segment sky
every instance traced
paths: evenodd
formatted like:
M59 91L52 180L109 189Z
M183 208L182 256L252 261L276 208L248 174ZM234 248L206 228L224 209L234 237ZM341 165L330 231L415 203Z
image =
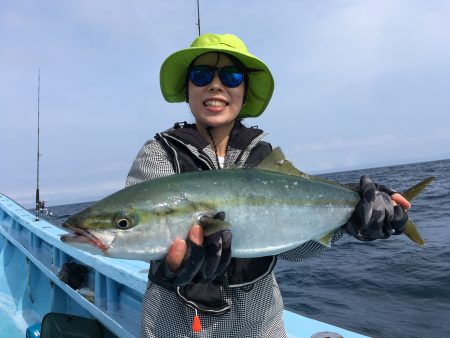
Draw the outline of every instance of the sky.
M267 132L266 140L282 148L287 157L302 171L313 174L435 160L450 158L450 4L448 0L326 0L320 1L200 0L201 32L232 33L243 39L251 52L267 64L275 79L275 91L269 106L260 118L244 120L247 126L257 125ZM38 74L40 70L40 193L48 206L96 200L122 188L132 162L141 146L158 132L171 127L175 121L193 121L186 103L165 103L159 88L159 69L165 58L175 51L188 47L198 34L196 0L125 1L93 0L0 0L0 192L27 207L33 207L36 184L38 88Z

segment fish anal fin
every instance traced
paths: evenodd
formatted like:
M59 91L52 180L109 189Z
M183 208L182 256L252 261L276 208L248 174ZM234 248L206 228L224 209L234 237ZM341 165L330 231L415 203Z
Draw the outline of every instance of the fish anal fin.
M308 175L302 172L293 165L290 161L286 159L280 147L275 147L273 151L256 166L256 169L272 171L281 173L289 175L297 176L308 177Z

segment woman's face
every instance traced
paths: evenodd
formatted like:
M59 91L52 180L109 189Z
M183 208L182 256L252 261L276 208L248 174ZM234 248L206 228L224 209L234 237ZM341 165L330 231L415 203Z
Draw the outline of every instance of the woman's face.
M224 126L234 122L238 115L243 105L244 91L245 86L243 81L239 86L233 88L226 87L222 84L216 71L216 73L211 83L202 87L195 86L189 79L188 84L188 96L190 109L196 120L197 125L216 127ZM220 68L234 65L232 61L227 55L220 53L208 53L202 55L195 60L194 65L206 65L216 68Z

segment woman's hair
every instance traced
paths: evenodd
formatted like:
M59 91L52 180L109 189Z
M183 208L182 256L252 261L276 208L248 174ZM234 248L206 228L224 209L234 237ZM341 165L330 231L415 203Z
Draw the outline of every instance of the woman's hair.
M210 52L205 54L214 53L217 55L217 60L214 66L213 67L217 66L217 65L220 61L220 54L224 54L233 62L234 66L236 66L243 72L244 76L244 91L243 104L245 103L247 96L248 84L249 80L248 71L244 64L238 58L233 55L227 53L221 52ZM202 54L193 60L189 65L186 71L185 82L185 93L186 101L188 104L189 100L188 88L189 76L189 72L192 67L197 59L204 54Z

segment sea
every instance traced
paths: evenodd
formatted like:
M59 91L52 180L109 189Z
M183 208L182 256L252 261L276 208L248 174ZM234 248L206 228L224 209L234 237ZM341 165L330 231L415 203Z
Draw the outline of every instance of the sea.
M434 176L436 180L412 202L412 208L409 213L425 242L423 246L416 245L405 236L392 236L388 239L369 242L359 241L349 236L345 236L321 255L298 262L278 261L275 272L283 297L285 308L303 315L373 337L424 337L429 338L450 337L450 160L435 161L325 174L320 176L342 183L358 183L361 175L369 175L372 180L389 186L399 191L403 191L430 176ZM48 208L55 215L46 219L55 224L60 224L71 215L89 206L92 202L58 206Z

